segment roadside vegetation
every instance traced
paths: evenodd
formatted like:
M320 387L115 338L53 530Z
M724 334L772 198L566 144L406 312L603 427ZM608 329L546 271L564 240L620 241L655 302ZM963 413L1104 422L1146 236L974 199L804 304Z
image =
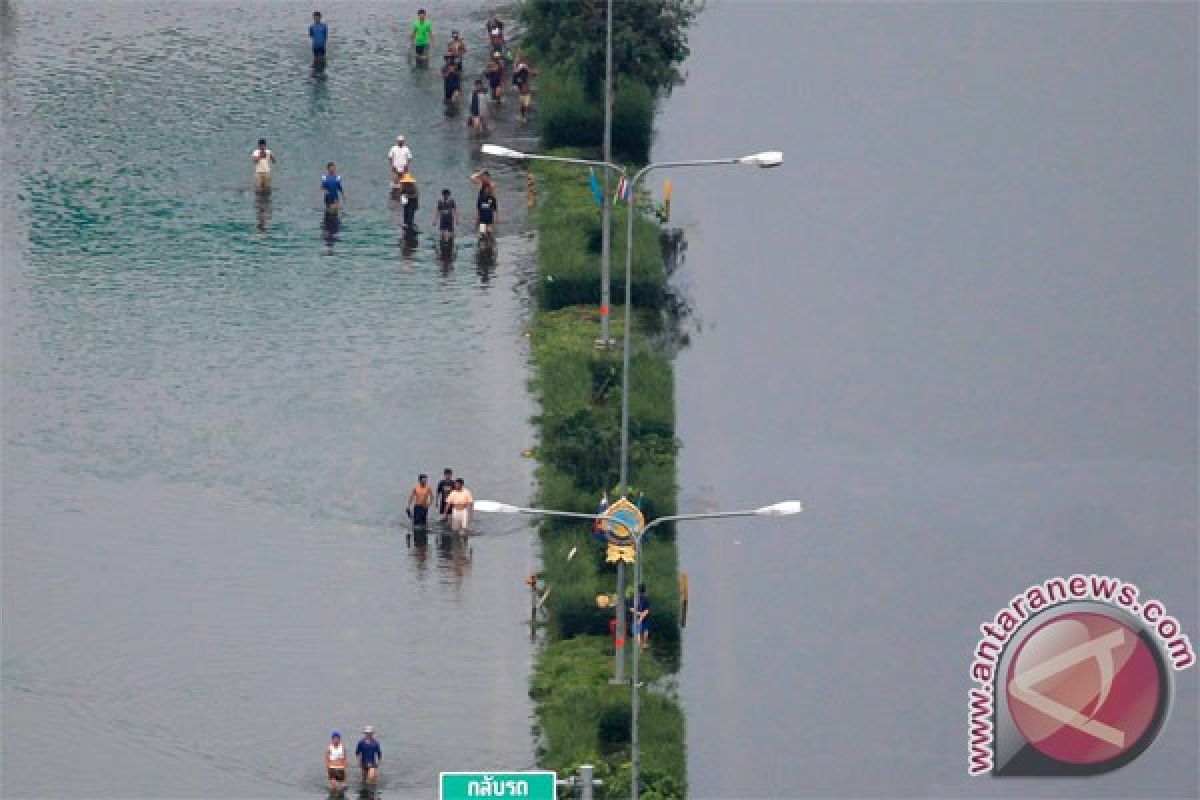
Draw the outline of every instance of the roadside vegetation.
M538 232L536 306L530 330L534 368L533 388L539 399L536 505L594 514L604 493L613 501L619 478L622 331L626 308L613 307L609 333L618 343L612 350L595 349L600 327L601 217L584 168L534 161L538 205L531 215ZM543 575L547 589L545 643L538 653L530 690L535 703L539 764L564 776L591 762L605 784L598 797L628 797L630 790L630 688L609 684L613 671L612 609L599 606L597 598L615 593L616 566L606 563L606 549L585 522L548 518L541 522ZM629 496L650 520L676 511L676 450L673 372L669 356L652 346L670 307L660 227L646 202L635 200L631 359ZM526 0L520 12L526 35L522 45L540 66L537 118L544 152L598 160L603 131L605 2ZM642 798L664 800L686 796L684 717L677 700L675 676L680 665L679 578L673 528L658 527L644 543L642 573L653 610L649 649L641 654L640 773ZM634 166L649 159L656 100L682 78L678 69L687 55L686 28L698 8L692 0L642 0L614 5L614 160ZM623 304L627 203L613 206L611 298Z

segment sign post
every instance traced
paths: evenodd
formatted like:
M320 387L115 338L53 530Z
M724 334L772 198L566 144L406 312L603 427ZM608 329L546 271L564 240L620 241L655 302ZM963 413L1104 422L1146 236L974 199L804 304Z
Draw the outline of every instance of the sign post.
M556 773L552 771L525 771L521 772L440 772L438 800L471 800L482 797L526 798L530 800L555 800Z

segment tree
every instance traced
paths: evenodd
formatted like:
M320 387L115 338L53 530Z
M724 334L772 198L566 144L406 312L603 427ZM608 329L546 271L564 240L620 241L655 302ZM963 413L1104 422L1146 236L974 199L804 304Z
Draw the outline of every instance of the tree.
M699 0L613 0L613 60L614 80L630 77L657 92L667 92L683 78L678 68L689 54L686 29L700 8ZM602 96L605 72L605 52L606 0L527 0L520 15L526 28L525 42L543 63L565 67L579 74L591 98Z

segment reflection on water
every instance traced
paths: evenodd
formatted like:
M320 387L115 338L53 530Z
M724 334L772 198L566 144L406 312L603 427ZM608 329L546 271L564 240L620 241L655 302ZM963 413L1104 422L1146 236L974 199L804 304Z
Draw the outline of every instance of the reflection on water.
M442 574L452 579L453 586L459 587L469 571L474 551L470 536L454 533L447 530L440 530L435 533L437 541L438 564Z
M486 286L497 264L497 249L496 238L493 234L479 237L475 257L476 271L480 278L481 284Z
M334 49L327 71L311 71L304 14L262 13L251 27L212 3L0 3L6 21L4 59L5 164L11 164L0 253L3 346L2 577L4 796L157 796L165 785L177 796L321 796L320 745L328 731L368 719L403 740L402 755L385 763L383 793L429 797L438 771L473 764L532 765L527 687L530 647L519 625L528 608L510 583L534 561L528 535L406 547L396 516L400 477L446 461L468 465L487 495L524 502L532 477L518 450L531 444L523 323L532 244L519 238L501 248L484 294L473 271L446 271L429 232L401 241L408 268L396 269L398 228L382 163L395 134L405 131L423 164L422 191L466 191L472 158L464 128L442 118L440 86L411 82L394 41L395 4L368 1L340 6L330 21ZM317 184L328 160L335 160L353 191L349 221L324 216ZM278 156L271 196L255 196L247 146L264 135ZM480 30L483 12L459 3L440 10L445 25ZM498 175L501 193L518 191L518 183Z
M259 190L254 192L254 201L256 225L256 229L260 231L266 231L270 224L271 210L271 194L270 190Z
M401 253L403 257L410 258L415 254L419 244L419 231L415 228L403 229L400 237Z
M339 234L341 230L341 213L337 211L327 211L323 212L322 227L322 238L331 253L334 243L340 240Z
M457 256L457 246L454 237L439 237L436 246L436 251L438 262L441 268L441 272L443 276L448 276L452 269Z

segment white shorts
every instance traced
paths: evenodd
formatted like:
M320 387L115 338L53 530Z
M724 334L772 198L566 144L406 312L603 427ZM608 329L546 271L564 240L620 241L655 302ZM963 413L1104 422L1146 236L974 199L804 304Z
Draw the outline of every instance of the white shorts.
M454 531L464 531L467 529L469 514L469 509L453 509L451 516L451 529Z

